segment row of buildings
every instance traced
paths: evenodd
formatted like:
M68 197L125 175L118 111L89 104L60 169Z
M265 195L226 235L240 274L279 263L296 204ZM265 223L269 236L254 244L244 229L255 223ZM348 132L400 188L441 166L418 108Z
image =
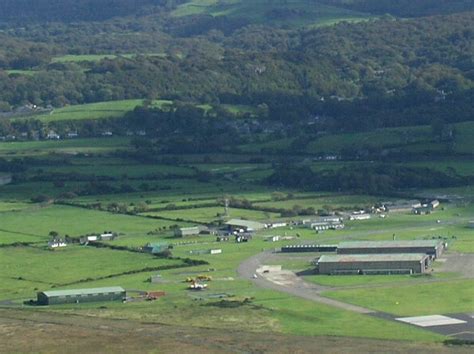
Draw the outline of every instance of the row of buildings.
M432 261L439 257L447 247L447 244L440 240L413 240L411 241L363 241L343 242L336 246L336 254L332 255L323 255L316 261L317 271L320 274L404 274L427 273Z

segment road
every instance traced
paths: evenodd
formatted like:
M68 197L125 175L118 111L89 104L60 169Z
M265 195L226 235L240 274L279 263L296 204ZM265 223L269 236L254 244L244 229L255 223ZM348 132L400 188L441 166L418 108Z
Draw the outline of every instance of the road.
M279 272L276 274L268 273L268 275L259 274L258 269L268 261L273 256L272 251L265 251L246 260L239 265L238 270L238 274L243 278L253 281L257 286L282 292L320 303L350 311L366 314L375 313L373 310L331 299L321 296L320 293L330 288L308 283L292 272L286 271ZM255 279L254 274L258 274Z

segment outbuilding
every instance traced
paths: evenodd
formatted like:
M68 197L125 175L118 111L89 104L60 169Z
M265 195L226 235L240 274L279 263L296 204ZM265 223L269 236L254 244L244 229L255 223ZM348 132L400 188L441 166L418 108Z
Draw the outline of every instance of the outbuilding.
M104 287L102 288L76 289L60 290L55 290L40 292L37 293L37 303L40 305L51 305L60 304L107 301L123 301L126 297L126 291L121 287Z
M265 228L266 226L265 224L255 221L239 219L232 219L228 221L225 224L231 232L237 231L238 232L248 232L261 230Z
M343 242L338 245L337 252L339 254L374 254L405 253L420 253L427 254L434 258L438 258L444 250L444 243L440 240L401 240L399 241L357 241Z
M147 243L142 249L144 253L149 253L154 255L159 254L169 249L169 245L168 244L154 243Z
M178 237L196 236L200 234L201 231L200 227L196 226L192 227L187 227L179 228L175 229L175 236Z
M339 275L348 274L404 274L425 273L430 265L430 259L428 255L420 253L419 254L412 253L408 254L373 254L325 255L321 256L317 262L317 270L319 274Z

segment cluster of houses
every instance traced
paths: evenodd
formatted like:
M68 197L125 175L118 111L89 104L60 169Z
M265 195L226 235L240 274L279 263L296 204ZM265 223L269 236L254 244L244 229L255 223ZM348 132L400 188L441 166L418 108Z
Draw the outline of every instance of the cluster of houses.
M373 213L383 213L387 212L396 213L410 212L414 214L420 215L425 214L430 214L432 211L440 206L439 200L435 199L428 202L423 203L418 200L405 201L395 202L388 202L382 203L382 206L373 209Z

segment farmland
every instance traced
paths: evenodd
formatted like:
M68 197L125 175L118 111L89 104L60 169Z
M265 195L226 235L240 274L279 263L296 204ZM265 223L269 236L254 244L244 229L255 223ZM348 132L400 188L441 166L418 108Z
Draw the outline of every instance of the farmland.
M333 335L375 339L438 343L445 339L442 335L379 318L372 317L256 286L251 280L241 278L236 271L241 263L265 250L276 249L287 244L314 243L333 244L346 240L389 240L395 237L401 240L447 238L451 253L474 254L472 233L466 226L474 213L470 186L420 191L429 195L464 195L464 199L445 203L432 214L390 213L384 219L375 215L368 221L346 221L344 230L318 232L298 225L258 231L249 243L217 242L214 235L193 236L185 239L174 237L174 228L207 224L217 228L230 217L263 221L296 221L313 217L302 212L324 210L346 213L383 202L417 198L409 190L397 195L373 195L341 191L337 192L269 186L262 181L275 170L270 158L251 160L248 154L183 154L177 159L171 155L159 162L143 162L122 153L130 150L130 138L116 136L107 138L88 138L50 141L0 142L0 154L5 158L28 158L35 162L14 178L15 182L0 186L0 267L5 270L1 274L0 302L12 307L26 308L21 303L34 298L37 291L50 289L113 286L119 285L127 289L146 291L156 290L165 291L166 296L154 302L107 303L98 310L98 304L61 305L37 310L52 314L70 314L98 319L122 319L178 326L236 329L260 333L269 332L291 335L318 336ZM399 315L409 315L471 310L471 282L456 270L437 265L431 277L377 275L373 277L304 275L305 282L328 288L321 295L345 302ZM399 163L403 165L433 166L445 171L453 169L466 176L471 176L472 166L468 160L460 158L439 163L428 161ZM268 262L296 272L312 270L311 259L321 255L314 254L307 258L278 258ZM190 294L184 278L207 273L213 277L206 292ZM117 234L116 239L102 242L101 248L77 243L81 236L99 233L109 229ZM147 242L171 245L172 258L157 257L139 251ZM76 241L63 249L51 250L46 246L53 232ZM315 171L342 168L342 161L307 163ZM265 236L286 236L292 239L266 243ZM161 283L152 283L147 280L158 272L161 276ZM206 253L211 249L220 249L223 253L214 255ZM368 163L353 161L347 163L359 167ZM225 199L231 202L225 213ZM39 203L34 197L47 196ZM408 301L411 296L418 298L417 302Z
M294 26L315 25L328 25L336 23L340 21L360 21L368 18L369 16L363 13L320 4L305 0L294 0L280 4L274 4L270 9L268 2L263 0L238 2L231 0L218 1L216 0L193 0L180 5L171 15L179 17L194 15L210 15L215 17L224 16L245 19L254 23L271 23L279 25L284 24L290 24ZM294 15L280 16L275 15L273 18L267 14L283 12L285 10Z

